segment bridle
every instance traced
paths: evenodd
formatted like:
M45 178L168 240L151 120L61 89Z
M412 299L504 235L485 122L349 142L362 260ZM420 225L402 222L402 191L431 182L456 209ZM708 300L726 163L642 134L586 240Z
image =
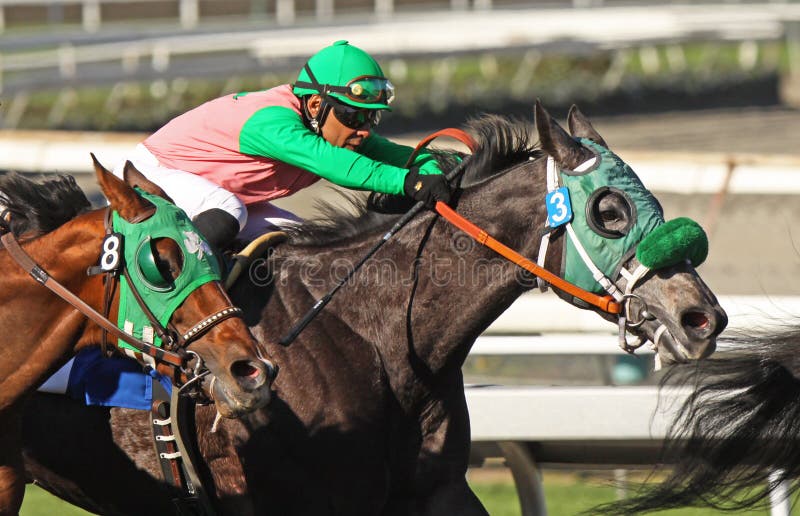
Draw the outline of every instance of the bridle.
M537 263L533 262L488 234L488 233L459 214L444 202L437 202L435 208L438 214L482 245L486 246L536 277L540 289L545 290L549 285L604 312L617 316L619 345L626 352L633 353L648 340L638 335L632 343L627 340L628 330L636 330L648 321L657 320L641 297L633 293L634 288L652 270L640 263L633 271L629 271L622 265L616 277L625 277L626 283L623 289L599 270L581 244L571 225L567 224L567 235L572 239L581 257L591 271L594 278L606 291L606 295L597 295L551 272L544 267L548 243L552 232L545 230L539 249ZM439 136L445 135L457 139L474 151L476 144L468 134L458 129L447 129L433 134L422 140L417 146L409 161L432 141ZM557 166L552 157L548 156L548 189L552 190L557 181ZM653 349L657 349L664 334L669 332L665 324L659 321L659 326L653 336ZM671 352L677 356L684 351L671 347ZM639 304L639 310L634 310L634 304ZM572 299L568 299L572 304L576 304ZM659 365L658 359L656 363L657 369Z
M489 248L536 277L542 290L549 284L564 293L569 303L579 306L576 300L618 318L620 348L631 354L647 340L640 338L632 343L627 342L627 330L640 328L646 321L655 319L642 299L632 292L636 285L651 269L641 264L632 273L621 267L616 277L625 277L627 281L624 291L602 273L586 254L587 265L593 272L593 278L606 290L606 295L598 295L546 269L544 263L551 230L546 230L539 251L538 264L532 261L491 236L484 230L459 214L447 204L439 201L434 208L441 217L481 244ZM356 271L417 214L426 207L423 202L417 202L348 272L333 288L317 301L291 329L278 341L282 345L290 345L308 324L319 314L343 285L354 275ZM460 129L448 128L433 133L419 142L407 160L406 167L410 166L422 150L439 136L449 136L461 142L474 152L477 145L470 135ZM445 175L446 180L453 181L462 173L468 160L468 155L452 170ZM663 322L654 334L654 346L658 346L662 335L669 332ZM633 313L632 304L636 299L642 306L635 321L630 317ZM553 157L548 157L548 169L556 169ZM678 350L672 349L673 354L678 357Z
M133 288L134 294L142 310L151 322L155 333L160 337L164 345L163 349L153 345L154 334L140 339L114 324L108 317L115 287L120 275L130 275L127 265L122 259L116 263L90 268L86 274L106 274L105 281L106 285L103 304L105 314L101 314L53 278L22 248L11 230L9 210L5 210L0 217L0 240L13 260L36 281L50 290L98 325L103 331L103 342L108 334L134 348L122 350L128 355L153 368L160 363L174 369L173 381L184 387L199 384L198 380L209 373L200 356L185 348L224 320L234 317L241 317L241 309L230 304L224 308L205 317L181 334L171 323L167 329L160 324L139 293ZM105 219L106 238L113 233L111 226L111 209L107 208ZM155 208L136 219L140 221L153 214Z

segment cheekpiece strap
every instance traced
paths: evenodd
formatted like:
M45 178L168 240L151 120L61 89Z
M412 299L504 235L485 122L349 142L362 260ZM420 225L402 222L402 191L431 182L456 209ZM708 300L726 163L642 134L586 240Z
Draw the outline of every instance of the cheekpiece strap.
M547 189L548 193L553 191L559 186L558 169L552 156L548 155L546 163L546 173ZM545 266L547 251L549 246L551 231L546 228L541 238L537 260L537 265L544 268ZM538 276L536 278L538 288L542 292L548 291L548 283Z

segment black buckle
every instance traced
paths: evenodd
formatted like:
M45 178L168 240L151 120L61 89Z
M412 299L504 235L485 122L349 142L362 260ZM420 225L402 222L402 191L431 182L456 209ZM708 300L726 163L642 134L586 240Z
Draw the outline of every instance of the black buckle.
M10 225L10 214L11 214L10 210L6 208L0 214L0 234L12 233Z

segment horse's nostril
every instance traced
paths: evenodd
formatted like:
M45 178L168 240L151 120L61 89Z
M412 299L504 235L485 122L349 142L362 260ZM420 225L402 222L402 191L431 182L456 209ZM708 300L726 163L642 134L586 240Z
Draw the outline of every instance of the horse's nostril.
M263 371L248 361L236 361L231 367L231 372L234 377L253 379L256 379Z
M711 326L711 322L706 314L701 312L685 312L681 319L682 325L696 330L706 330Z

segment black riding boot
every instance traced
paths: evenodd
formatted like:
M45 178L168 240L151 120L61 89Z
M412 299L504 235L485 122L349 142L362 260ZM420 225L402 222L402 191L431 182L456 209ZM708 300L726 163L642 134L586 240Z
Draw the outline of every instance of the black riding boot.
M223 278L227 275L228 269L224 254L239 232L239 224L236 218L223 210L216 208L212 208L197 215L193 218L193 222L198 231L203 235L208 242L219 263Z
M239 231L239 224L236 218L223 210L217 208L213 208L196 215L192 220L195 226L205 238L211 246L214 251L224 251L233 241Z

